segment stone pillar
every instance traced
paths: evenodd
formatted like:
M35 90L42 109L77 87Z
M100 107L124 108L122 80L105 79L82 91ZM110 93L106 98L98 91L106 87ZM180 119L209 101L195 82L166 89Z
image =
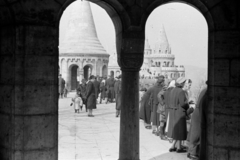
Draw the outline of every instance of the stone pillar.
M1 28L0 47L1 58L0 73L0 94L1 98L0 117L0 139L1 143L0 150L0 159L3 160L44 160L58 160L58 73L58 29L51 26L23 24L25 25L16 24L15 27L9 27Z
M81 60L79 64L80 78L80 82L79 82L80 84L83 78L84 78L83 73L84 73L83 70L83 60Z
M144 32L137 33L132 31L124 34L129 37L123 38L122 46L116 46L121 48L121 53L117 56L120 56L120 64L122 72L122 97L121 102L122 104L121 109L120 132L120 141L119 156L119 160L139 160L139 71L143 62L144 44ZM134 37L140 35L142 37Z
M70 74L71 70L69 68L69 63L70 59L66 59L66 79L65 80L68 87L68 91L71 91L71 72Z

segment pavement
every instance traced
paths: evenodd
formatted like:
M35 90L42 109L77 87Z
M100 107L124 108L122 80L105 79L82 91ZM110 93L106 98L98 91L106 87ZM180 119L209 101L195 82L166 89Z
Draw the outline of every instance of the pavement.
M61 160L118 160L119 156L119 144L120 122L120 118L115 118L115 103L101 104L97 104L97 109L93 110L94 117L88 117L84 107L80 113L74 113L74 109L73 106L70 106L71 100L75 93L70 91L67 98L59 99L59 135L58 139L59 143L59 150L58 159ZM145 128L143 123L140 119L140 160L187 160L186 153L181 153L169 152L169 148L172 146L170 142L161 140L159 137L152 134L152 130L146 129Z

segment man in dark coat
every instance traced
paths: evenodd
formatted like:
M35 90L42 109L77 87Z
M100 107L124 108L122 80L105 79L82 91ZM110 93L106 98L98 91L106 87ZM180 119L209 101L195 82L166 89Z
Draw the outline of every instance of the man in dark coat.
M152 97L151 108L151 119L153 132L154 134L157 133L157 125L158 127L160 123L159 122L159 113L157 113L158 100L157 96L159 92L163 89L164 83L164 76L160 75L162 76L157 77L157 81L155 85L153 86L146 92L144 97L143 98L144 101L149 101L147 102L148 104L150 99L151 102L151 97ZM146 99L144 99L145 97L146 95ZM146 104L146 102L142 102L144 103Z
M191 122L189 134L189 142L188 157L191 159L198 159L199 157L200 148L200 144L201 126L201 118L202 120L200 109L204 107L206 107L206 101L207 93L206 95L207 88L204 88L201 92L198 98L198 99L195 110L194 111L191 118Z
M107 98L106 105L107 103L108 102L113 102L114 96L114 85L115 81L113 77L112 76L108 76L110 77L106 80L107 94Z
M114 88L115 92L116 106L116 116L117 118L120 114L121 106L121 77L123 76L120 75L116 78L119 80L115 81Z
M65 85L65 80L63 79L61 74L60 73L59 77L58 81L59 80L58 86L59 90L59 98L63 98L63 96Z
M95 77L94 86L95 90L96 104L97 102L98 96L100 92L100 85L99 78L97 77Z
M151 129L150 119L151 117L151 108L150 104L151 106L150 100L151 102L152 98L150 98L150 94L151 96L150 92L146 92L146 94L145 92L142 98L139 113L140 120L141 118L144 122L144 123L146 129Z
M89 82L87 84L87 93L86 95L87 101L86 105L87 103L87 108L89 112L88 117L94 117L92 113L92 110L95 109L96 109L96 102L95 89L94 84L95 78L92 74L89 78Z

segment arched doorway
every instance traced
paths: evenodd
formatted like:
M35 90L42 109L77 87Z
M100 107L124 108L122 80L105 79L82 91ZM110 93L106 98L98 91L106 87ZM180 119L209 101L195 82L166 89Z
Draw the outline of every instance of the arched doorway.
M84 74L83 72L84 78L84 79L88 80L89 76L92 75L92 66L88 65L84 66L83 70Z
M114 77L114 71L110 71L110 76L113 77Z
M102 68L102 77L107 77L107 68L105 64Z
M71 90L75 90L77 87L79 83L77 78L78 76L78 68L80 68L76 65L73 65L70 70L71 74L71 82L70 80L71 84Z

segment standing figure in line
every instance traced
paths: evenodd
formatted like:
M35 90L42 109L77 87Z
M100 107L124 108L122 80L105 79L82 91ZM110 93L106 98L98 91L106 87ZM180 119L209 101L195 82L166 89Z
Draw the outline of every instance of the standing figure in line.
M189 145L187 157L195 160L199 159L200 155L200 145L202 129L204 128L201 128L204 123L202 122L204 121L202 117L204 117L205 114L206 116L205 109L202 108L205 108L207 105L207 87L201 91L196 104L196 107L192 115L192 118L190 126L189 139ZM204 148L204 147L205 146L201 147Z
M95 77L95 80L93 84L94 84L95 91L96 103L97 105L98 94L99 96L100 90L100 86L99 77Z
M65 85L65 80L63 79L61 74L60 74L58 79L59 81L58 80L59 84L58 82L59 94L59 98L63 98L63 96Z
M115 91L116 105L116 116L117 118L120 114L121 110L121 80L122 76L120 74L117 78L119 79L115 82L114 87Z
M102 100L105 100L106 92L106 88L105 84L106 82L105 78L103 78L100 83L100 105L102 102Z
M114 85L115 81L113 77L112 76L108 76L110 77L106 80L107 94L107 98L106 105L109 101L110 102L112 103L114 98Z
M83 103L82 99L80 95L76 93L75 97L73 99L72 97L73 106L74 104L75 113L81 113L79 112L80 108L82 108Z
M169 106L173 110L171 113L170 117L171 117L173 122L171 128L172 126L172 134L170 138L171 138L175 141L174 142L172 146L169 150L170 152L175 151L178 153L185 152L187 151L182 147L182 141L186 140L187 136L186 114L187 109L188 111L189 106L187 97L185 91L182 89L184 85L186 80L184 77L181 77L176 80L176 87L171 90L170 96L171 98Z
M86 97L87 101L86 105L87 103L87 108L89 112L88 113L88 117L94 117L92 113L92 110L95 109L96 109L96 102L95 89L94 85L95 77L96 76L92 75L89 78L89 82L87 84L87 92Z

